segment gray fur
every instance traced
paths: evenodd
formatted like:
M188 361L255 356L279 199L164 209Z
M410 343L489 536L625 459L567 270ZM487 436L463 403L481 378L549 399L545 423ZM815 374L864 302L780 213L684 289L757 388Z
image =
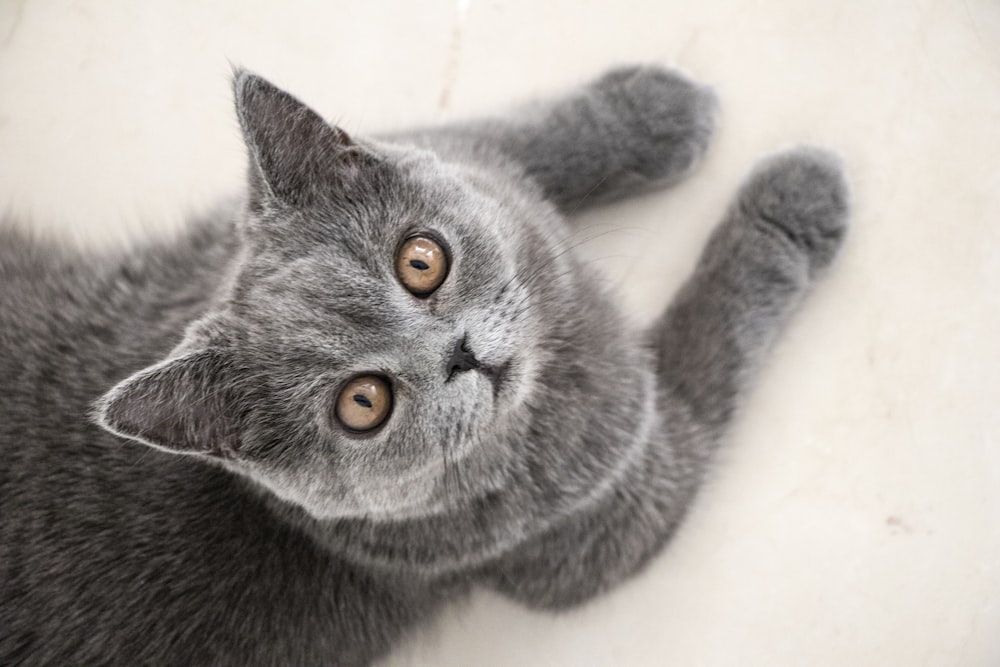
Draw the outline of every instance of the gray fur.
M192 225L185 238L127 254L84 256L35 240L9 226L0 231L0 500L0 664L360 665L385 652L402 631L472 585L489 585L533 607L560 608L582 602L635 572L666 542L683 517L725 429L773 339L840 245L846 225L846 191L836 159L818 149L796 149L766 160L753 171L704 251L696 272L661 318L647 331L632 330L589 266L573 253L562 213L672 183L690 171L707 146L716 108L713 94L667 69L650 66L615 69L587 86L502 117L374 139L353 139L259 77L240 71L235 77L236 108L251 156L246 197ZM330 416L340 383L363 370L387 374L397 400L389 422L369 436L346 433ZM432 298L416 299L402 288L392 271L399 240L421 229L436 232L451 249L452 272ZM510 368L499 389L486 371L471 370L446 383L448 354L464 335L483 368Z

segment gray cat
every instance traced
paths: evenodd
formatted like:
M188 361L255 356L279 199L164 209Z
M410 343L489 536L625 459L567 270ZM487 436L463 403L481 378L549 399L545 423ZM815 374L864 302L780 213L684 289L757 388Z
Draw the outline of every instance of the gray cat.
M847 193L836 158L815 148L796 149L767 159L751 173L704 251L695 273L657 322L644 332L632 329L590 265L574 253L565 213L673 183L690 171L707 146L716 109L713 93L664 68L621 67L564 96L501 117L405 133L378 140L351 138L285 92L247 71L234 75L236 109L250 155L247 194L238 204L194 223L182 238L132 252L87 256L35 240L8 225L0 233L0 659L3 665L363 665L385 652L407 627L474 585L490 586L530 606L557 610L585 601L633 574L661 549L683 518L723 433L778 331L839 248L846 229Z

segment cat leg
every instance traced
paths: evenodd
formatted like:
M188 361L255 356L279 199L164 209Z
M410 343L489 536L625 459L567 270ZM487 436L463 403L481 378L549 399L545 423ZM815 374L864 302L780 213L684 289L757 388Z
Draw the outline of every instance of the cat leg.
M666 409L675 403L688 408L697 426L715 433L727 425L770 346L795 307L836 254L846 233L848 194L836 156L817 148L803 147L773 155L760 163L746 180L726 216L708 241L694 274L651 331L658 360L658 375Z
M499 160L512 161L540 186L544 196L566 213L591 204L607 202L674 183L692 171L704 153L714 127L717 104L714 93L673 70L655 65L614 68L594 81L563 96L526 106L506 117L460 123L408 134L403 138L430 146L447 158L474 161L486 166Z
M693 276L649 333L656 361L662 426L641 458L603 499L522 545L496 563L488 574L488 582L499 591L535 607L560 608L580 603L631 575L661 548L681 522L726 427L778 333L817 276L835 256L846 232L847 192L837 160L825 151L803 147L768 158L754 170L708 243Z

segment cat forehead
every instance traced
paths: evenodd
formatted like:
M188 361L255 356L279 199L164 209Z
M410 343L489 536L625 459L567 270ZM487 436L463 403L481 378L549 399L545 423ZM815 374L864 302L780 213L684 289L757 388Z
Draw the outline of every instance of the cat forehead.
M352 191L342 192L335 181L327 185L328 196L320 198L307 207L287 207L269 211L270 220L264 220L260 226L273 228L277 233L271 236L269 246L277 247L285 243L300 249L301 239L327 245L344 252L366 252L372 243L380 244L393 239L403 227L419 228L437 224L459 230L467 226L490 226L503 216L499 212L500 202L481 190L464 168L442 162L429 151L394 146L376 162L365 165Z
M477 186L463 171L426 157L426 151L403 151L401 160L392 161L363 188L346 196L333 195L309 207L271 211L272 218L258 225L269 230L251 252L258 270L249 274L249 278L264 277L292 261L300 271L309 268L324 272L332 268L341 270L333 276L355 272L380 273L405 239L411 235L429 233L471 260L488 254L504 243L517 237L522 223L497 199Z

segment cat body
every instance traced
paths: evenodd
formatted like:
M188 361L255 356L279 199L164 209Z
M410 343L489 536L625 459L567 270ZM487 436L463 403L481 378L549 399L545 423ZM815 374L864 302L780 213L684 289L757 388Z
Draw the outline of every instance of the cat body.
M631 328L591 267L574 253L565 213L672 183L688 173L708 144L716 106L711 92L666 69L651 66L615 69L585 87L505 116L357 141L259 77L240 71L234 81L237 111L251 157L246 196L192 224L181 238L95 258L59 248L7 227L0 235L0 664L364 665L385 652L403 631L473 585L491 586L528 605L555 609L583 602L636 571L661 548L681 521L727 424L780 327L836 252L846 227L846 191L835 158L815 149L798 149L769 159L754 171L710 240L693 277L648 331ZM381 377L391 405L370 430L347 428L339 402L351 381ZM409 289L399 259L403 245L417 236L439 249L445 277L430 294Z

